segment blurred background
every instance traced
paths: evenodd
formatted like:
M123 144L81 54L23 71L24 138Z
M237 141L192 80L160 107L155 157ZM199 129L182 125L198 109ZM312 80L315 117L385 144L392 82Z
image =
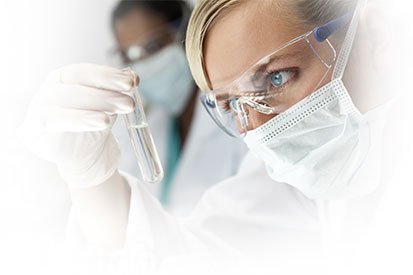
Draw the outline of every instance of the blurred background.
M58 179L55 166L39 159L21 146L17 138L17 131L24 118L30 101L50 71L71 63L84 62L106 65L116 65L120 64L109 54L115 45L110 26L110 15L118 0L34 0L1 0L0 9L0 115L1 119L0 140L0 274L25 274L29 271L33 274L56 274L55 267L59 266L59 255L55 254L62 245L61 240L65 233L65 220L69 211L70 203L65 184ZM43 179L52 177L57 179L44 181ZM53 181L57 184L50 184Z

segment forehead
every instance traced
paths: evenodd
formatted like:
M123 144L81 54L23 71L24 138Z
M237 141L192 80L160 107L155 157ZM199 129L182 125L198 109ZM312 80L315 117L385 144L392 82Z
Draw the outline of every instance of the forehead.
M208 32L205 41L204 52L205 64L208 77L213 87L216 88L224 86L230 83L243 72L264 56L270 53L285 43L303 33L306 29L299 24L295 12L291 7L291 5L278 3L271 0L263 0L259 1L250 1L242 4L224 14L219 18Z
M161 16L152 12L146 10L144 9L136 8L131 10L123 16L115 21L114 28L118 41L121 47L123 46L127 47L132 43L137 43L146 41L154 32L154 31L159 30L167 24L166 20Z

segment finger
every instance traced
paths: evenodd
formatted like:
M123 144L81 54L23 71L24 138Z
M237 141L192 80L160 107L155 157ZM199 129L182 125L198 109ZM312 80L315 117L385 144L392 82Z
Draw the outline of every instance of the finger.
M95 111L105 112L113 114L124 114L132 112L134 109L135 103L132 97L125 94L113 91L99 89L92 87L77 85L56 84L56 89L54 89L52 97L58 107L66 109L73 109Z
M81 132L102 131L111 127L116 117L117 116L112 116L102 112L68 109L57 108L52 110L45 123L45 127L46 131L55 132Z
M85 63L81 63L79 64L74 64L64 67L59 70L59 81L65 84L76 84L94 87L96 88L114 91L128 91L132 89L135 80L133 74L128 70L123 71L118 69L109 67Z

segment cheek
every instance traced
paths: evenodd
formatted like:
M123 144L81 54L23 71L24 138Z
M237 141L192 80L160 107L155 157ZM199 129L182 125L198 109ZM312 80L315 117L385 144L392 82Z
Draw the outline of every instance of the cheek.
M304 81L306 85L308 90L309 90L307 94L308 95L314 92L323 86L331 82L333 74L334 69L334 63L333 65L332 63L330 68L325 65L318 60L314 59L309 66L309 68L306 72L306 77L305 81Z
M277 106L280 113L285 111L305 98L323 86L331 81L332 74L332 70L328 70L316 61L310 63L304 68L302 68L302 73L289 88L284 96L271 100L267 100L267 103L271 106ZM248 115L248 130L252 130L264 124L276 116L276 114L270 115L263 114L249 107L246 108Z
M247 107L248 117L248 130L252 130L264 124L276 116L275 114L273 115L266 115L256 111L254 109L248 108Z
M327 84L332 81L333 70L334 64L329 68L318 60L315 56L302 64L299 76L290 87L291 91L288 95L288 102L290 107L302 100L306 97L317 91L321 88Z
M133 44L138 41L141 37L138 32L132 31L130 26L124 26L121 28L116 29L115 33L117 41L118 44L120 48L125 49Z

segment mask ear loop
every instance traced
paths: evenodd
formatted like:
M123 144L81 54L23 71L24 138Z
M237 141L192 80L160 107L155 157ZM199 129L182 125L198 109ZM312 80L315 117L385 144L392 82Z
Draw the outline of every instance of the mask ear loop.
M355 10L349 27L344 40L341 50L337 59L336 65L335 65L332 78L335 79L343 77L354 42L359 22L360 14L366 3L366 0L359 0Z
M341 81L344 75L353 46L357 31L360 17L360 15L367 1L365 0L359 0L353 15L350 25L348 29L340 52L336 62L333 73L332 80L338 79ZM355 105L348 92L346 92L341 94L341 100L342 104L343 112L347 113L351 113L359 119L363 116Z
M337 59L337 53L334 47L328 39L326 38L321 41L316 37L317 29L305 36L305 40L308 45L314 53L319 60L324 66L327 69L324 74L321 78L319 82L315 85L314 90L315 91L320 87L322 83L325 79L330 71L334 63ZM327 61L322 58L308 37L311 35L314 35L317 42L318 43L327 43L327 46L331 49L333 57L329 64Z

